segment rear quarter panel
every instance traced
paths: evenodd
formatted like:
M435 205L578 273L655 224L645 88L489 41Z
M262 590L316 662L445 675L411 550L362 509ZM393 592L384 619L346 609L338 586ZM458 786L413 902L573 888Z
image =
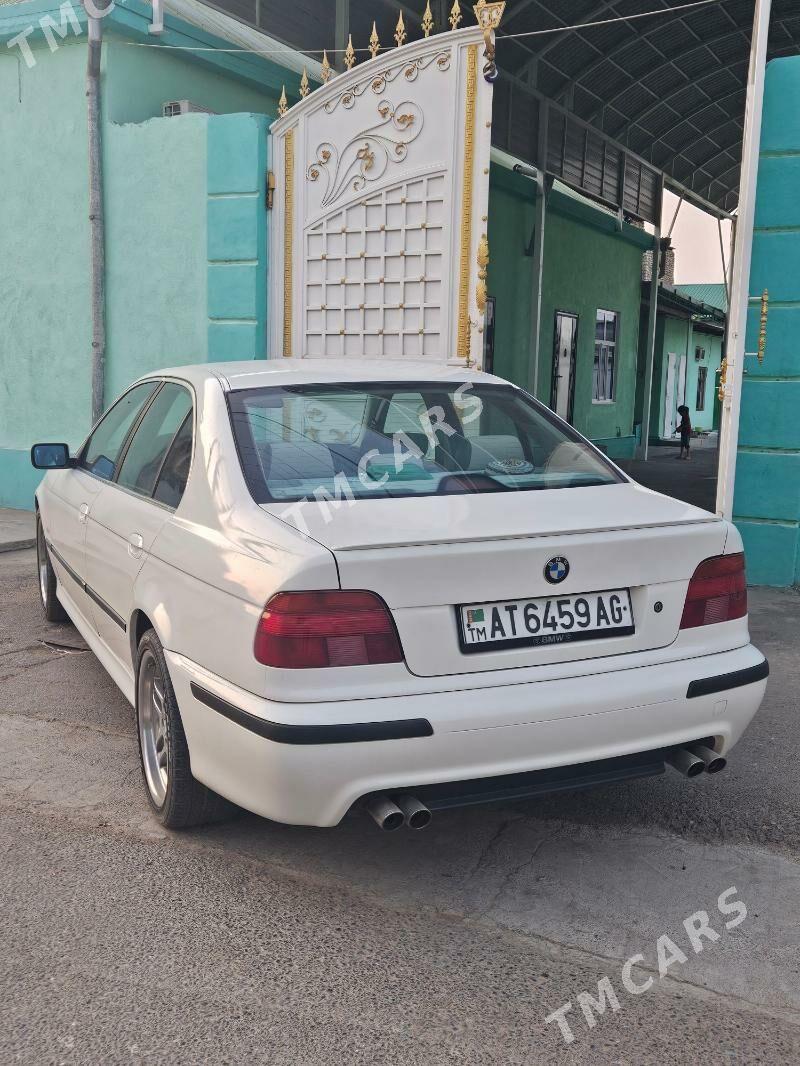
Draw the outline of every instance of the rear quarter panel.
M339 578L332 553L294 528L267 514L253 502L240 469L222 385L211 377L195 390L197 406L194 452L186 490L178 508L162 528L138 576L134 592L135 608L144 612L153 623L164 646L253 693L264 693L266 670L252 655L257 622L267 600L280 589L337 588Z
M164 526L138 578L136 590L136 606L150 617L165 647L192 660L206 669L254 693L265 693L267 669L256 661L253 652L254 635L265 604L275 592L285 589L336 588L338 583L333 556L316 546L312 554L288 551L268 541L269 530L262 531L259 554L246 552L219 533L175 517Z

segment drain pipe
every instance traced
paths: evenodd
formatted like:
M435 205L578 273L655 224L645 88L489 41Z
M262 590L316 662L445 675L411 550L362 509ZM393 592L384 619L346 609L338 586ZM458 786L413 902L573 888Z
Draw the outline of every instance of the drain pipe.
M91 0L84 0L88 18L88 43L86 81L88 146L91 310L92 335L91 348L91 404L93 424L98 420L104 409L104 391L106 344L105 247L105 229L103 209L103 183L100 74L102 47L102 19L97 17L98 10Z

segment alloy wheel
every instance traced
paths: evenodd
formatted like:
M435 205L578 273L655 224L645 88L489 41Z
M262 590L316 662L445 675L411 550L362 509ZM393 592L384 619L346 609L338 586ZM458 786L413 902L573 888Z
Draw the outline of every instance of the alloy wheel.
M160 807L164 804L169 783L169 743L165 702L165 683L156 659L151 650L145 650L140 663L138 683L138 715L142 757L145 776L150 793L156 806Z
M37 531L37 564L39 579L39 584L40 594L43 606L46 610L48 601L48 561L47 554L42 527L39 521Z

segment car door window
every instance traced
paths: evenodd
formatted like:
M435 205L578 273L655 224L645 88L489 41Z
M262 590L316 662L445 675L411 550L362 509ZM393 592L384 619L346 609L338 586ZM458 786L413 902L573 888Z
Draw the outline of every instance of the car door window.
M113 405L95 429L82 450L80 464L83 468L103 479L112 480L115 474L119 457L126 439L136 419L158 385L155 380L134 386Z
M173 441L159 475L154 494L154 499L174 509L179 504L186 486L190 468L192 455L193 433L192 416L190 411Z
M139 423L124 456L117 481L120 486L146 496L152 496L163 464L174 438L192 409L192 399L187 389L175 383L167 382L157 395Z

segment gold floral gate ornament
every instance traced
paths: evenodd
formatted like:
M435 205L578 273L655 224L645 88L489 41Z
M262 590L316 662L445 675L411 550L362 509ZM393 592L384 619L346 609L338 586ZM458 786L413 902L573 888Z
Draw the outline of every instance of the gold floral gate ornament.
M329 73L326 81L283 112L271 129L270 160L277 184L270 221L270 357L364 357L420 359L471 366L481 366L489 252L487 234L493 81L496 76L493 38L505 5L481 0L474 9L478 25L460 28L461 6L455 0L449 17L453 30L437 33L427 6L420 27L399 21L395 33L396 46L381 46L376 26L365 48L349 46L343 74ZM405 44L406 36L425 35ZM355 63L366 52L372 58Z

